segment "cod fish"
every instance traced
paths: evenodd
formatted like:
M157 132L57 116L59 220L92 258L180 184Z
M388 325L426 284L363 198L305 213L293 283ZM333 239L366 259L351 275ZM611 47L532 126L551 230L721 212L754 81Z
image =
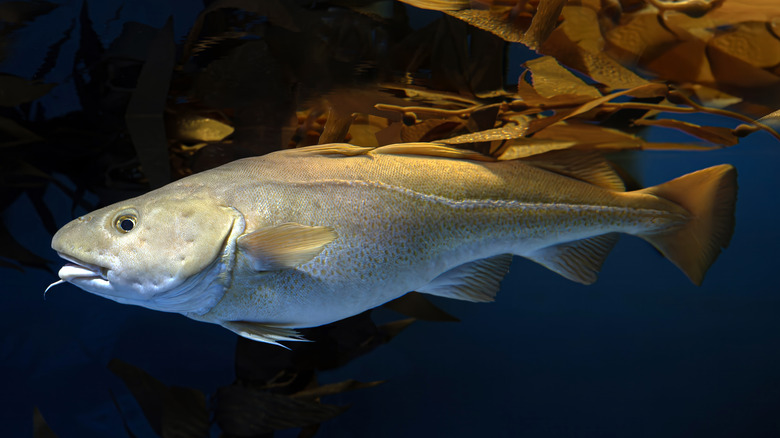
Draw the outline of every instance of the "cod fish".
M339 143L286 150L236 161L185 178L135 198L102 208L69 222L53 236L52 247L68 263L59 271L60 283L69 282L86 291L122 303L186 315L192 319L219 324L246 338L269 343L302 339L294 329L326 324L374 308L412 291L477 302L492 301L514 255L528 258L571 280L590 285L620 232L638 236L653 245L697 284L732 236L736 195L736 172L732 165L720 165L697 171L657 186L628 192L610 166L599 155L547 154L502 162L475 152L429 143L410 143L371 148Z

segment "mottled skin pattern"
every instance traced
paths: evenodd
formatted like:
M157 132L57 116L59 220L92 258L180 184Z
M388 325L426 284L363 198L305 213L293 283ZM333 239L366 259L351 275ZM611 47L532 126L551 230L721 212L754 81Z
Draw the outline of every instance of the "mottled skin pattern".
M253 321L292 327L316 326L338 320L377 306L423 286L443 272L470 261L507 253L523 256L550 245L614 232L648 234L684 224L688 217L687 211L669 201L644 193L612 191L530 166L521 161L485 162L423 156L372 153L356 156L322 155L302 150L291 150L239 161L179 181L161 190L183 196L195 196L235 208L245 217L247 234L259 228L292 222L304 225L333 227L338 236L314 259L296 268L259 273L252 269L241 249L235 256L235 266L224 281L229 285L223 297L207 314L187 314L195 319L217 323L224 321Z

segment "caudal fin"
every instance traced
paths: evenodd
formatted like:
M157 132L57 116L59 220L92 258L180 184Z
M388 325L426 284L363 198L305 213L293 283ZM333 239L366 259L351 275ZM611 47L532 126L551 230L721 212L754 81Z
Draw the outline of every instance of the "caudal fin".
M735 221L734 217L737 189L737 171L732 165L718 165L685 175L657 186L644 189L638 192L654 195L671 201L686 209L691 214L691 218L682 228L676 228L667 232L640 235L683 271L695 284L700 285L707 270L720 253L721 249L727 247L732 235Z

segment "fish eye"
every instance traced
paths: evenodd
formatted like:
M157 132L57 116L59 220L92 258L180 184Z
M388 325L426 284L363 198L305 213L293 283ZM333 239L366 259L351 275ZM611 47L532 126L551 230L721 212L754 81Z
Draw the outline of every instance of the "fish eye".
M125 214L118 217L115 222L115 226L118 231L122 233L127 233L133 230L137 222L137 216Z

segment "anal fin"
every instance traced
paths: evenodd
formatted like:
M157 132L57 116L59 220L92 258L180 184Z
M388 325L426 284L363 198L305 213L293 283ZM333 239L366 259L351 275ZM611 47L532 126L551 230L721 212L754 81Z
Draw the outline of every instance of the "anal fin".
M278 342L283 341L307 341L294 330L289 328L255 322L245 321L227 321L222 323L224 327L247 339L275 345L290 349Z
M451 298L477 302L492 302L500 287L500 282L508 271L512 260L512 254L500 255L474 261L458 266L440 275L418 291L424 293Z
M603 235L559 244L540 249L526 256L528 258L544 266L570 280L584 284L591 284L595 282L599 271L607 255L615 245L619 237L617 233L609 233Z

